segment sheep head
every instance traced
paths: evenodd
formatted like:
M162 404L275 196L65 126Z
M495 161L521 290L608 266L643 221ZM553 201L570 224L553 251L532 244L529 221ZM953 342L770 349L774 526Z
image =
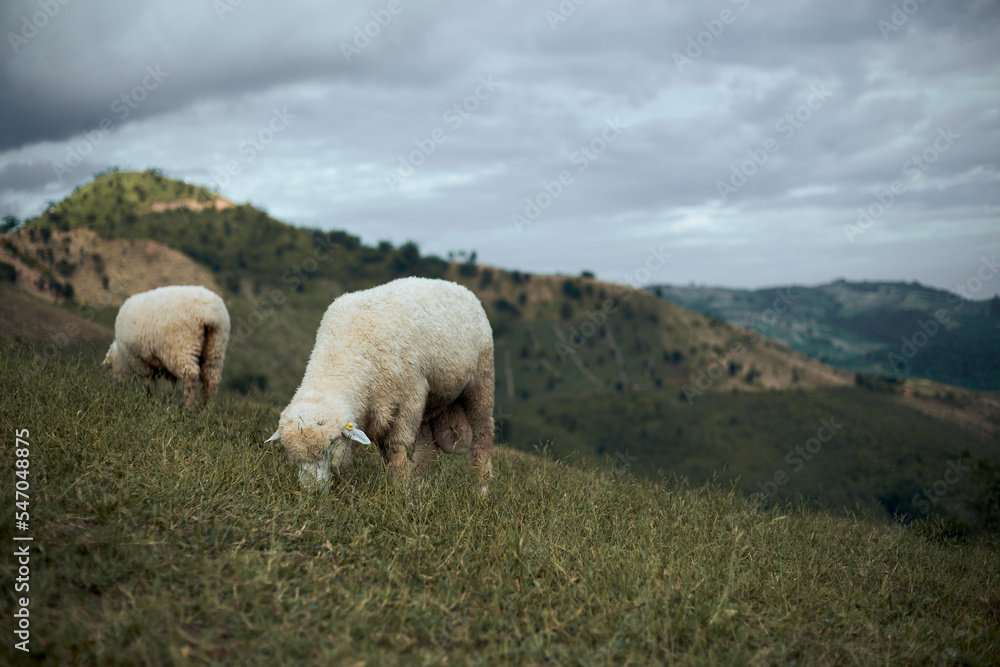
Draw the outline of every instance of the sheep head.
M128 365L124 355L115 341L111 345L103 361L103 367L108 369L113 379L117 381L122 379L125 375Z
M303 489L329 488L330 464L338 471L350 463L354 443L370 444L371 440L351 418L333 416L327 407L315 405L298 405L292 404L282 413L277 431L265 442L280 440L285 447L290 459L299 466L299 479Z

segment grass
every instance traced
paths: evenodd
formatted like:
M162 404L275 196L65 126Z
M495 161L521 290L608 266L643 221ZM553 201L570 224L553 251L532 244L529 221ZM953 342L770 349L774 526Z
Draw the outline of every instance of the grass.
M11 390L1 398L5 433L25 427L31 430L31 645L33 656L57 664L380 664L773 664L992 664L1000 646L1000 547L995 538L956 541L929 521L905 528L829 514L746 507L740 496L713 484L691 489L683 480L653 484L601 468L571 466L498 448L490 494L480 499L462 458L450 459L409 490L387 483L376 456L369 454L325 495L302 494L282 449L264 444L281 408L224 394L210 411L187 412L170 396L152 401L139 380L111 386L88 352L41 357L28 347L0 345L0 372ZM3 615L10 614L13 563L3 560ZM13 526L12 485L4 485L3 531ZM5 470L13 470L13 446L0 455ZM10 636L1 650L11 658Z
M637 392L625 397L607 393L566 397L540 397L529 402L498 399L504 415L503 432L511 443L551 442L552 453L561 458L574 454L597 462L608 456L620 464L623 456L637 473L654 479L671 472L684 474L695 485L716 478L723 483L733 483L749 495L770 484L776 474L785 474L785 484L771 489L782 504L802 495L837 509L861 507L886 521L899 514L924 519L922 490L930 487L949 470L949 462L997 461L996 445L968 431L920 413L890 396L849 387L809 391L711 392L689 404L666 392ZM973 532L979 520L967 505L992 483L990 475L971 472L960 477L935 503L934 512ZM807 460L794 452L816 435L823 422L832 418L841 429Z

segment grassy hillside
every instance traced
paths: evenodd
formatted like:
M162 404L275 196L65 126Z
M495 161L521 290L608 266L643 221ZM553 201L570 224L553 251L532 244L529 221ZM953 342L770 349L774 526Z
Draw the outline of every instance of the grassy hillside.
M588 278L531 275L421 256L416 245L366 247L350 234L294 228L248 205L218 209L177 208L91 222L95 232L112 241L158 243L180 251L208 267L231 312L233 328L223 379L223 391L283 407L301 380L323 311L337 295L407 275L442 276L469 286L481 297L495 331L497 420L503 440L523 449L549 442L553 453L592 464L623 460L637 474L655 479L663 473L685 475L696 484L715 478L740 481L743 493L772 490L773 474L788 473L784 484L774 484L772 502L787 502L801 495L839 508L860 506L889 518L896 512L915 518L926 517L919 493L946 472L950 460L996 456L986 447L1000 430L1000 405L987 395L957 398L951 388L932 388L922 403L912 404L911 384L896 384L882 395L880 386L856 388L853 377L717 318L697 314L642 292ZM968 501L981 496L979 478L970 474L940 498L934 497L934 511L974 529L977 519L966 512ZM832 416L846 426L813 462L791 471L786 456L815 436L822 420ZM132 175L109 174L90 185L108 193L129 186L154 191L154 185ZM19 236L49 230L48 241L59 244L60 234L92 233L80 226L64 233L46 216L29 222ZM116 307L87 307L69 300L62 305L72 312L90 314L100 324L112 325ZM76 198L89 190L86 186L57 208L76 221ZM82 281L89 265L81 264L72 279ZM975 407L975 424L965 419ZM42 256L45 245L31 247Z
M385 242L376 247L363 246L357 237L339 231L323 232L298 228L281 222L248 205L193 210L186 205L161 211L149 210L153 203L183 199L208 202L214 195L208 190L165 178L155 172L132 173L116 172L99 176L36 219L27 221L19 236L39 234L35 245L21 243L44 263L58 264L60 249L46 255L47 246L59 243L60 231L86 226L105 239L150 240L179 251L209 269L229 308L234 326L232 344L227 360L225 382L234 390L245 392L271 391L279 400L288 400L301 378L322 312L336 296L348 291L370 287L404 275L443 276L448 265L438 258L421 256L415 243L396 248ZM96 322L113 324L115 299L98 293L91 304L65 303L71 310L96 310ZM66 282L89 280L96 270L107 274L108 267L81 260L75 276L66 278ZM106 276L112 285L122 276ZM174 272L181 273L179 261Z
M755 508L715 485L650 484L612 469L574 468L498 451L490 493L482 500L467 478L467 461L450 458L406 493L387 484L372 453L323 495L301 494L281 447L262 444L277 418L279 408L227 395L209 412L186 412L171 400L150 401L139 381L113 386L89 360L66 355L41 357L25 346L0 345L0 374L21 389L0 394L4 430L29 429L30 520L30 601L31 655L56 664L471 664L993 664L1000 644L1000 546L995 539L955 540L932 520L901 527L820 513ZM14 484L4 486L2 525L14 527ZM3 447L0 465L14 471L15 447ZM0 560L4 582L15 578L13 559ZM9 637L0 650L10 662L15 652ZM12 595L2 596L3 615L10 618Z
M113 339L113 330L97 324L33 297L9 283L0 283L0 333L12 342L20 338L26 342L30 341L43 348L88 345L106 348Z
M711 480L734 485L745 495L765 493L769 502L786 503L801 496L836 510L860 508L885 520L897 514L905 521L926 518L929 510L971 528L980 524L980 518L969 507L1000 481L996 473L974 469L976 460L997 464L996 437L988 438L917 411L897 396L844 388L807 391L709 393L692 404L674 397L647 392L616 401L597 393L566 399L548 398L527 402L500 402L500 431L507 440L522 445L545 442L558 457L594 464L603 462L655 479L678 473L699 484ZM925 491L947 474L954 482L926 496ZM952 463L965 469L960 478L948 472ZM1000 433L1000 410L990 415ZM993 500L991 512L1000 517L1000 504Z
M940 382L975 389L1000 391L1000 297L985 301L971 301L949 292L926 287L919 284L874 282L852 283L843 280L816 287L795 286L752 291L717 288L661 285L648 288L650 293L699 313L706 313L734 324L757 323L766 336L783 343L804 354L843 369L879 375L928 378ZM791 294L791 308L776 317L764 315L781 294ZM933 323L935 314L942 314L941 322Z
M318 322L329 303L341 293L380 284L402 276L448 277L468 285L481 296L496 332L498 363L541 363L549 377L527 377L507 384L522 394L572 392L590 385L626 391L640 387L663 389L712 364L746 333L650 298L640 292L584 278L557 278L499 271L470 264L449 264L438 258L422 256L416 244L365 246L354 236L338 231L323 232L292 227L249 205L194 211L186 208L140 213L117 208L106 216L89 219L92 194L164 190L167 179L147 171L142 174L111 173L99 177L38 218L28 221L20 236L37 232L46 243L59 243L59 230L83 224L108 239L148 239L176 249L211 269L234 318L233 346L227 362L227 384L238 391L267 391L279 401L289 398L302 374ZM798 385L806 387L848 384L849 380L810 360L762 344L751 346L716 389L749 389ZM30 246L29 251L56 266L59 250L46 255L45 247ZM97 316L104 323L113 318L113 307ZM139 194L121 195L125 201L138 201ZM82 280L86 263L82 263L75 280Z

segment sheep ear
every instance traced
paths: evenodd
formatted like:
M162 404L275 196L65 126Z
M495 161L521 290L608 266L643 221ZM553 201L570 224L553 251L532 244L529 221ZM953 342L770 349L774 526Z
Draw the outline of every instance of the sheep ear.
M274 432L271 437L264 441L266 443L272 442L273 441L280 440L280 428Z
M106 357L103 362L104 365L110 366L111 364L110 359L107 357Z
M371 444L371 441L368 437L362 430L355 428L349 433L348 437L352 440L356 441L362 444Z
M344 436L362 444L371 444L370 440L366 434L352 422L348 422L344 427Z

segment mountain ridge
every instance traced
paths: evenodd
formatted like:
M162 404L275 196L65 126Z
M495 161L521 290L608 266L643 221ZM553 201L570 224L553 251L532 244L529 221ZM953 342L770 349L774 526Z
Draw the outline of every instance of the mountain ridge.
M852 282L841 280L812 287L792 286L752 290L664 285L648 286L646 291L684 307L718 317L730 323L758 321L766 335L806 355L845 370L881 376L922 377L971 389L1000 390L1000 352L994 342L1000 337L1000 297L974 302L954 293L916 283L894 282ZM760 305L781 291L795 293L795 304L780 316L762 323Z
M825 466L809 466L777 491L773 501L804 495L841 507L866 507L889 515L918 516L919 485L934 481L942 466L959 456L989 457L990 429L1000 424L1000 412L990 395L912 379L892 383L834 368L768 338L770 314L747 329L683 308L643 291L582 276L535 275L477 265L471 252L459 263L421 254L415 243L366 245L344 231L296 228L248 204L192 209L172 204L152 210L154 201L184 202L187 184L172 185L157 171L140 174L105 174L3 239L57 277L63 234L90 234L106 243L150 242L178 253L211 276L229 308L234 327L223 379L223 390L279 405L287 401L301 379L322 313L336 296L408 275L443 278L465 284L481 298L495 332L497 437L524 449L545 445L554 456L588 462L612 461L613 467L641 475L682 474L697 482L713 478L729 481L750 494L779 467L785 450L810 440L824 418L846 424ZM86 313L96 323L112 327L116 307L112 301L88 311L73 293L62 297L62 308ZM963 517L963 503L979 486L969 483L938 505L952 517ZM781 293L772 290L753 304L758 314L784 308ZM84 262L66 282L79 281L95 268ZM25 236L48 234L45 243L27 247ZM807 303L788 293L791 312ZM900 455L900 438L918 454ZM115 202L91 201L98 191ZM203 200L213 202L214 193L204 189ZM89 195L79 210L80 190ZM909 395L925 401L905 403ZM125 283L112 275L108 284Z

